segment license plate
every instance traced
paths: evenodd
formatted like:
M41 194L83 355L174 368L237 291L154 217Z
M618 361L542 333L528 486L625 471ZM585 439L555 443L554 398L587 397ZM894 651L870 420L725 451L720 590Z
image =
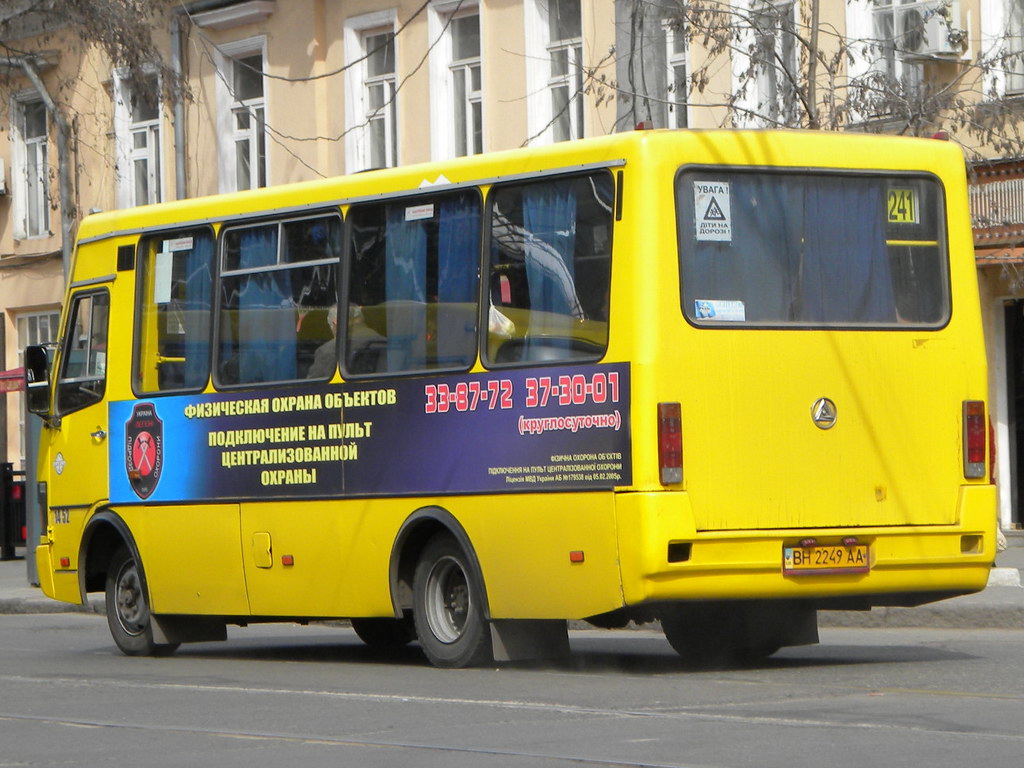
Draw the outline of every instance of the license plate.
M783 551L783 572L787 575L811 575L865 573L869 572L869 560L868 545L863 544L855 545L823 545L807 547L785 547Z

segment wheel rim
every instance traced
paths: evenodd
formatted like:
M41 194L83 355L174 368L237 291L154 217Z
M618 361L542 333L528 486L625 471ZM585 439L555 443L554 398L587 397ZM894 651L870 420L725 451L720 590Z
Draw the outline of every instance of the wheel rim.
M129 561L123 564L118 574L115 584L115 610L118 621L125 632L133 636L141 635L145 630L148 620L148 610L143 593L138 571L133 561Z
M452 644L461 638L465 630L471 606L470 587L464 569L455 558L447 556L434 563L427 578L425 593L426 600L425 611L427 622L433 635L442 643Z

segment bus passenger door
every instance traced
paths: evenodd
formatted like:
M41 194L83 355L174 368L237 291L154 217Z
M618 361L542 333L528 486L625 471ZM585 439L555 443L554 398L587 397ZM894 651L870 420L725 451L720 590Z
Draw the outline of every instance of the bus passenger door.
M46 474L49 478L48 495L48 523L54 543L55 562L66 555L74 565L77 558L77 543L86 512L97 502L108 498L108 417L106 397L107 373L107 353L110 295L106 288L92 289L71 294L69 316L61 346L53 408L54 416L42 439L48 442ZM62 528L72 535L61 535Z

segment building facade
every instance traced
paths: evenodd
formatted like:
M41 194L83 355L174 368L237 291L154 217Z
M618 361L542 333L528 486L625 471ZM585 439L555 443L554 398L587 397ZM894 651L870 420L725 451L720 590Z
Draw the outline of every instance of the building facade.
M734 0L727 4L696 0L201 0L168 3L153 18L154 66L139 73L119 66L75 27L37 14L15 16L0 3L0 126L8 136L0 139L0 305L4 369L17 370L24 345L55 339L67 260L77 225L84 213L298 181L633 129L637 124L668 128L791 127L951 135L979 171L976 207L1024 184L1017 158L1024 157L1024 0ZM1024 390L1024 208L990 206L977 209L979 272L992 360L992 409L1003 489L1002 526L1019 528L1016 399ZM6 396L6 457L18 466L23 458L21 394L10 391Z

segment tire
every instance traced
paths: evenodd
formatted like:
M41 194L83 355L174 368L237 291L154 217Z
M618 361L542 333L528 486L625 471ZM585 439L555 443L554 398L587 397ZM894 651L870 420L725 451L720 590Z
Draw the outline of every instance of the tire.
M433 537L426 545L416 566L413 585L415 632L426 657L435 666L443 668L460 668L484 665L493 661L490 627L484 617L483 606L484 591L481 579L464 551L450 534L440 534Z
M743 640L739 634L742 629L735 613L721 604L708 603L689 605L661 618L662 628L668 641L687 666L700 669L731 667L742 663L743 650Z
M124 654L131 656L165 656L174 653L179 644L158 644L153 641L152 619L149 611L144 579L140 566L127 548L122 547L114 555L109 565L106 582L106 611L108 626L115 643Z
M416 639L416 629L411 615L407 613L402 619L384 618L351 618L351 625L357 636L368 646L375 649L395 649L403 647Z
M695 668L719 668L755 665L779 650L781 644L770 627L770 621L753 622L755 609L751 605L740 603L695 603L663 616L661 620L663 632L670 644L688 666Z

